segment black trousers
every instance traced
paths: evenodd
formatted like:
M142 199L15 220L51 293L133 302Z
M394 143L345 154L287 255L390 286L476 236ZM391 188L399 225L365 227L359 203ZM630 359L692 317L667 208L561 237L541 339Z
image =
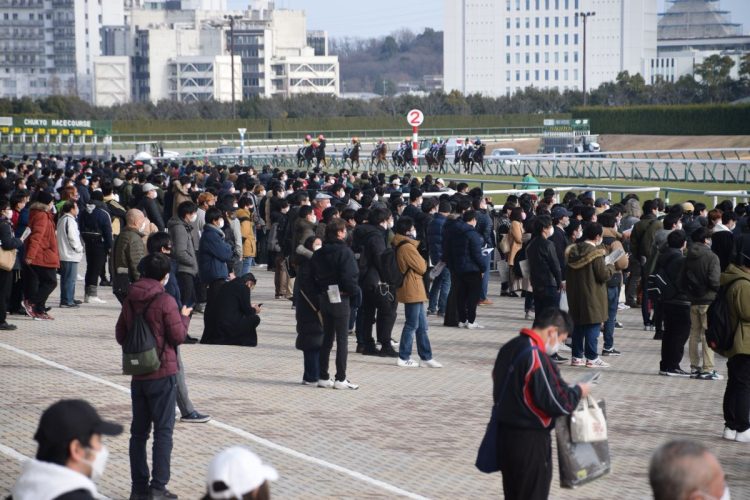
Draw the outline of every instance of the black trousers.
M532 430L501 428L498 434L499 448L498 452L502 460L503 492L506 500L546 500L549 494L552 477L551 444L550 430Z
M458 297L457 293L459 277L460 276L451 271L451 286L447 300L443 326L452 327L458 326Z
M26 288L25 295L28 301L33 304L35 312L43 313L46 306L46 300L57 285L57 278L56 269L43 267L34 265L25 266L26 271L24 278Z
M365 344L373 346L375 342L372 333L373 324L376 324L376 333L378 341L385 350L389 349L392 330L396 320L397 310L397 303L393 294L396 292L389 292L389 296L383 296L376 287L376 289L363 290L362 310L363 318L361 335Z
M671 370L680 368L680 363L684 354L684 347L689 337L691 324L690 317L690 305L683 305L663 303L661 307L663 314L665 328L662 339L661 352L660 370L663 371Z
M458 320L460 324L465 322L474 323L476 319L476 313L481 291L481 282L482 280L480 272L474 272L460 274L456 291L456 295L458 306Z
M176 275L182 303L188 307L194 307L196 300L196 296L195 277L189 273L179 272Z
M13 276L13 271L0 270L0 323L6 322L8 306L7 308Z
M213 281L208 284L207 291L207 307L210 307L214 303L220 289L227 281L223 279L219 279Z
M85 275L85 295L96 296L97 292L98 281L102 268L106 262L107 252L106 248L98 244L86 242L85 246L87 267Z
M729 359L727 363L728 373L728 379L723 402L723 409L726 427L739 432L743 432L750 429L750 355L742 354L737 354Z
M346 375L348 348L348 327L350 307L349 297L341 297L341 304L330 304L324 292L321 302L321 309L323 320L324 339L320 352L320 379L329 380L330 376L329 372L330 356L334 339L336 340L336 373L335 378L338 382L346 380Z
M11 279L12 283L8 308L11 312L16 313L23 310L22 303L24 296L24 288L25 284L22 275L22 269L11 271L12 278ZM22 263L22 267L26 268L26 265Z

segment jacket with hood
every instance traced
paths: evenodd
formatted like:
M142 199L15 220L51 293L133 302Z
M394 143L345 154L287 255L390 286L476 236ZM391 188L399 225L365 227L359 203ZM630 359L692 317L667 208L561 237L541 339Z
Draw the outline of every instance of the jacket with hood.
M228 264L232 262L234 256L232 246L224 240L224 234L221 229L212 224L206 224L200 239L198 255L198 263L200 279L204 283L208 284L214 281L228 278L229 274Z
M256 242L254 227L253 217L247 208L242 208L237 210L236 214L239 221L241 229L242 251L242 258L255 257L257 253Z
M304 218L299 217L294 221L294 226L291 250L292 254L291 263L296 264L301 257L298 257L298 253L301 249L300 247L304 248L305 241L311 236L315 236L316 224L313 223Z
M143 234L131 227L126 227L118 237L112 252L112 268L116 274L127 272L131 282L137 281L140 276L138 266L147 251L143 239Z
M172 240L173 247L171 256L177 263L177 272L186 273L196 277L198 270L197 249L199 245L199 240L197 237L197 230L189 223L176 216L169 219L168 224L169 233Z
M662 222L657 219L655 214L647 214L642 217L640 221L634 225L631 235L630 243L633 256L642 263L651 257L655 235L657 230L662 228Z
M90 244L103 249L108 250L112 247L112 226L110 217L103 203L104 202L92 200L90 203L86 204L85 208L80 214L81 233L84 241L87 245Z
M84 248L82 244L77 221L70 213L65 213L58 221L56 231L58 242L58 250L61 261L70 262L80 262L83 256Z
M57 499L74 500L92 500L99 497L95 483L88 477L70 468L54 463L32 459L24 462L21 474L12 489L10 499L15 500L53 500Z
M603 242L608 254L618 250L624 250L623 244L621 242L621 235L613 228L604 227L603 230ZM627 253L626 253L614 263L615 273L609 281L607 285L609 287L619 287L623 281L622 271L628 268L629 264L629 259Z
M319 293L325 294L330 285L338 285L340 292L343 296L354 296L359 292L358 279L358 267L352 250L341 240L326 241L322 248L314 252L310 263L312 275Z
M58 269L60 264L56 234L56 229L53 218L48 206L38 202L34 202L30 207L29 226L31 233L25 241L25 259L28 264L48 268Z
M125 341L136 315L144 310L148 304L148 309L144 318L149 326L156 341L156 349L160 356L161 365L159 369L146 375L134 376L133 380L153 380L175 375L179 370L176 348L185 341L189 324L189 317L181 315L174 298L167 293L160 282L149 278L143 278L130 286L116 325L116 340L121 346Z
M443 248L443 228L447 219L447 218L444 214L436 213L427 228L427 236L429 251L429 256L433 265L437 265L443 258L442 250Z
M706 244L698 243L688 248L680 285L685 292L692 305L707 305L712 303L720 286L720 260Z
M595 246L585 241L570 246L566 250L567 270L566 275L569 310L575 325L586 325L602 323L608 319L608 312L607 283L615 272L614 265L605 265L605 249L600 246Z
M722 287L730 284L726 292L729 306L730 325L735 331L733 346L725 355L730 358L738 354L750 355L750 273L745 269L733 264L729 264L725 272L721 274L720 281Z
M173 217L178 215L178 208L180 204L186 201L192 201L189 191L183 186L179 180L174 180L172 184L173 189L172 214Z
M427 300L423 277L424 273L428 270L424 259L418 251L419 241L400 234L396 234L392 242L396 255L396 260L399 270L404 276L403 283L401 287L396 290L396 297L398 302L406 304L423 302Z

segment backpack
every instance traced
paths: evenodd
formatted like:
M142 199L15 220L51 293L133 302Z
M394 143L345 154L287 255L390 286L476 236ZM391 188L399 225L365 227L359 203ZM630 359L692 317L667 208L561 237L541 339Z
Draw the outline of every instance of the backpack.
M403 284L406 273L401 273L397 261L397 250L409 241L405 240L394 246L387 247L380 257L381 267L381 274L380 278L382 282L386 283L396 289L400 288Z
M127 336L122 346L123 355L122 359L123 369L123 374L128 375L145 375L153 372L159 369L161 365L161 357L166 347L166 338L161 353L157 353L157 342L151 328L146 321L145 316L151 304L162 294L159 294L151 300L141 312L136 314L132 324L128 330ZM132 304L130 304L131 310L133 310Z
M716 297L708 309L707 314L707 328L705 332L706 340L709 347L718 353L721 354L731 349L734 343L734 339L736 328L730 324L730 306L727 297L729 289L735 282L747 278L738 278L721 287L717 293Z
M667 269L670 265L674 265L674 262L669 262L665 267L654 270L647 278L647 291L649 299L656 301L662 301L671 300L678 295L678 289L675 283L670 280L668 274Z

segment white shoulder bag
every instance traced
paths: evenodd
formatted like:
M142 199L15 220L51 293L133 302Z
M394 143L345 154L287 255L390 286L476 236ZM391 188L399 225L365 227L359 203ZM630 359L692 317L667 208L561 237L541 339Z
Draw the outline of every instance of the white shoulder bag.
M587 443L607 440L607 424L603 412L593 397L589 396L579 403L579 405L570 417L570 428L571 440L575 443Z

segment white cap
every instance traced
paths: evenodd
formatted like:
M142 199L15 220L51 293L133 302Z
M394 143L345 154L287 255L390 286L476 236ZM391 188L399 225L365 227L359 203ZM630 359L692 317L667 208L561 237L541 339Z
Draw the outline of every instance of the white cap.
M437 178L435 182L436 184L439 183L445 185L445 183L443 179L441 178Z
M315 197L315 200L330 199L332 198L332 196L326 193L320 192L318 192Z
M142 192L145 193L156 190L156 188L153 184L149 183L145 183L142 187Z
M392 185L401 185L401 181L400 178L396 177L392 182Z
M222 499L241 498L246 494L255 490L268 480L275 481L279 478L276 469L262 463L257 455L245 447L233 446L218 453L211 461L208 468L207 485L210 499ZM222 482L228 487L224 490L215 491L213 485L217 482Z

